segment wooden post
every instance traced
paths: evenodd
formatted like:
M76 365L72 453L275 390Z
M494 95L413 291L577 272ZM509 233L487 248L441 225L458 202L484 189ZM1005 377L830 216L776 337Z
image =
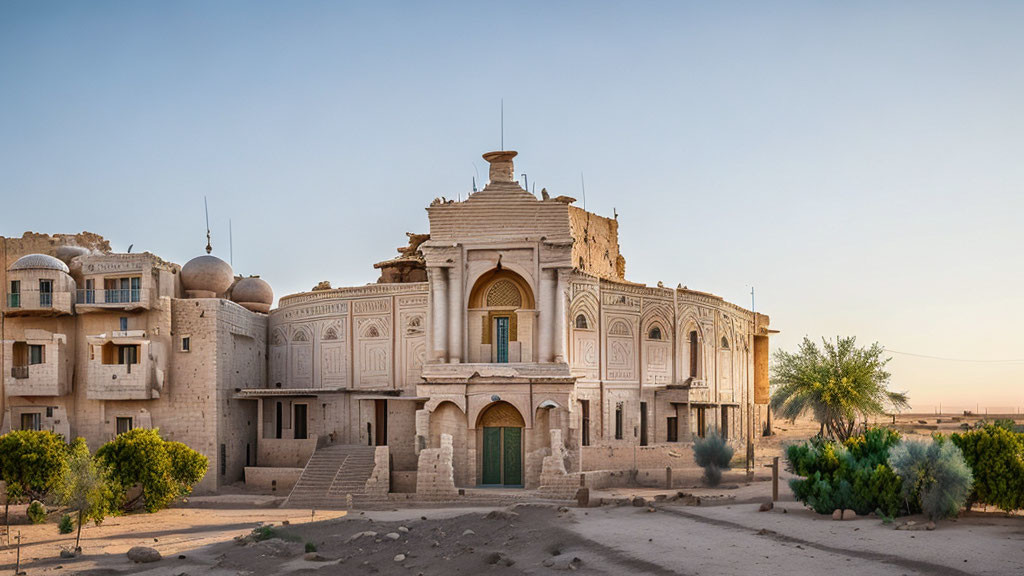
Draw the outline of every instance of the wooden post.
M16 559L15 576L21 574L20 567L20 561L21 539L20 529L17 535L17 552Z
M775 502L779 500L779 457L777 456L773 457L772 469L772 501Z

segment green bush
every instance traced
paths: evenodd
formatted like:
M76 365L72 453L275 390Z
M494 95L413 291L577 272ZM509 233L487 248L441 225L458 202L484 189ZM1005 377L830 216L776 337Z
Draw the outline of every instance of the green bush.
M697 465L704 469L703 481L706 485L714 487L721 483L722 471L730 468L730 463L734 453L733 448L727 444L725 438L713 431L708 431L705 437L696 439L693 446L694 457Z
M17 484L22 494L32 499L41 500L55 487L56 483L62 475L67 462L68 447L62 436L49 431L25 431L20 430L10 432L0 437L0 478L9 486Z
M147 511L152 512L165 508L176 498L190 493L193 486L205 475L208 464L206 457L180 443L166 441L161 438L158 430L134 429L117 437L100 448L96 455L109 480L116 502L125 509L131 509L137 502L127 500L127 491L138 484L142 489L141 498Z
M804 443L788 446L786 456L792 471L803 478L790 480L790 485L797 499L822 514L828 514L837 509L851 509L860 515L877 511L886 516L917 512L917 507L911 503L908 507L901 495L902 481L888 464L889 450L899 442L899 433L883 428L874 428L841 444L834 441L816 438Z
M1006 511L1011 511L1024 508L1024 434L1012 432L1013 426L998 422L981 428L961 433L954 433L951 437L952 442L960 449L967 464L973 472L974 484L968 502L992 505Z
M29 519L33 524L41 524L46 521L47 513L45 505L40 500L33 500L29 505L26 512Z
M70 515L65 514L61 517L58 528L60 534L67 534L71 533L74 529L74 524L72 519Z
M939 435L930 442L904 441L891 450L890 464L903 480L902 494L905 500L917 503L931 520L956 516L965 503L971 490L972 474L958 447Z
M317 550L317 546L312 542L306 542L305 545L305 552L308 553L316 552Z

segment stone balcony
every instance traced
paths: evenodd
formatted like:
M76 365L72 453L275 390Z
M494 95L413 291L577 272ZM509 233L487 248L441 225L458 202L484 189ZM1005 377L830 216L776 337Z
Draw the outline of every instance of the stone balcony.
M99 361L89 361L87 375L87 399L92 400L146 400L160 397L157 382L154 363L143 355L137 364L104 364Z
M50 316L69 315L74 313L72 292L68 291L42 292L35 290L23 290L18 293L7 293L3 303L4 314L9 317L26 316Z
M487 381L495 381L509 383L573 383L577 377L572 375L566 363L453 363L449 364L426 364L423 368L422 376L427 383L445 383L462 384Z
M78 289L76 293L76 310L80 313L114 310L123 310L127 311L138 310L147 310L151 308L149 289Z
M71 392L65 370L58 369L62 359L50 357L46 363L31 365L11 366L4 379L4 387L7 396L38 397L54 397L65 396Z

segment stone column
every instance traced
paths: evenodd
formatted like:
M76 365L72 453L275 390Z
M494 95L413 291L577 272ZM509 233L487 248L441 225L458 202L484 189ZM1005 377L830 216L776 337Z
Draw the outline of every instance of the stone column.
M463 316L465 312L462 296L463 277L461 263L456 266L448 269L449 278L448 289L449 294L448 309L448 354L450 363L457 363L461 362L463 326Z
M554 309L555 313L553 330L554 346L553 354L555 362L567 362L566 347L567 334L566 321L567 312L566 307L567 270L555 270L555 278Z
M554 303L553 299L554 283L551 270L542 268L540 276L538 305L539 303L539 321L538 362L545 363L552 361L553 336L554 324Z
M433 341L433 357L435 361L443 363L447 360L447 339L448 317L447 272L445 268L435 267L430 270L431 295L432 303L432 317L431 322Z

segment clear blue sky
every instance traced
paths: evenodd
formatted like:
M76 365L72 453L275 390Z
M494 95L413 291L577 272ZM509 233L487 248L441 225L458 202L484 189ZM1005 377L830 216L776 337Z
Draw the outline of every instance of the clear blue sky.
M792 350L802 336L849 334L902 351L963 359L1023 359L1024 289L1024 194L1024 3L979 2L571 3L199 2L4 2L0 12L0 233L93 231L108 236L117 250L148 250L183 264L205 246L203 196L208 196L216 253L228 258L228 218L233 221L235 271L263 275L279 295L305 290L326 278L336 286L373 282L372 263L390 257L409 231L427 231L425 207L434 197L466 195L476 171L486 179L481 153L499 148L499 101L505 101L505 146L520 151L516 170L553 193L580 197L580 172L587 176L587 208L608 215L617 208L628 275L632 280L711 291L747 307L755 284L758 309L773 316L777 345ZM1024 363L971 363L895 357L893 387L910 392L916 406L1024 406Z

